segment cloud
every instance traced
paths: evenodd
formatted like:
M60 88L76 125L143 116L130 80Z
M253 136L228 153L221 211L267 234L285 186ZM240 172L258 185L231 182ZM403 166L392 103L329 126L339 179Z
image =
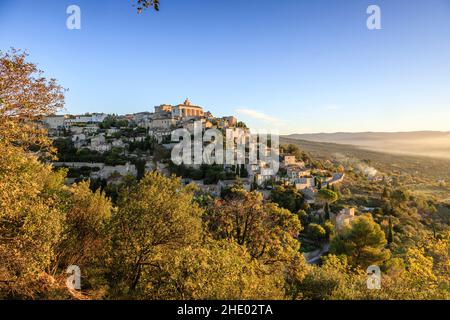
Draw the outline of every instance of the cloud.
M254 119L264 121L275 125L279 125L284 123L284 121L280 119L271 116L259 111L250 109L240 108L242 109L237 109L236 111L239 115L243 115Z
M341 109L341 107L337 105L330 105L326 107L326 110L332 111L336 111Z

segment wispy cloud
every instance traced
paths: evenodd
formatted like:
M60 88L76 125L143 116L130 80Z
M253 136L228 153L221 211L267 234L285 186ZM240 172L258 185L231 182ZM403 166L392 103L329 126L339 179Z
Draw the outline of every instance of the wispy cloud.
M239 108L241 109L236 109L236 111L238 115L242 115L258 120L267 122L275 125L279 125L284 123L284 121L278 118L271 116L259 111L251 109L243 108Z
M337 105L330 105L326 107L326 110L332 111L336 111L341 109L341 107Z

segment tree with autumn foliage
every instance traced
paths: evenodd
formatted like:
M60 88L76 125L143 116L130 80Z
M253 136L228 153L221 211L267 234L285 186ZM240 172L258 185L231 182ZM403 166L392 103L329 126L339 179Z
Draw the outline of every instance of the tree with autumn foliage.
M257 260L253 259L245 248L232 241L226 240L215 241L209 238L199 243L183 247L178 250L170 250L164 255L159 255L153 262L154 267L150 271L144 297L150 299L204 300L219 299L239 300L256 299L281 299L285 298L284 285L284 278L270 272L269 268Z
M57 247L61 239L65 220L64 214L61 209L59 196L64 186L64 172L53 172L51 166L39 162L36 156L25 152L22 148L0 141L0 283L0 298L33 298L44 290L47 283L46 275L52 275L54 271L54 262L57 255Z
M43 117L54 114L63 108L64 104L64 89L57 83L55 79L48 79L44 77L43 71L39 70L35 64L27 61L28 56L25 52L18 50L12 49L7 52L0 51L0 140L13 145L18 146L27 150L31 149L46 152L53 152L52 141L47 137L47 132L39 122Z
M297 216L273 203L263 203L262 195L257 191L249 192L238 186L235 186L225 199L219 199L208 209L204 219L207 226L214 238L219 239L232 239L240 245L246 246L253 258L262 259L274 262L289 259L293 254L299 250L299 243L296 238L302 229L300 222Z
M58 266L63 269L71 265L78 265L83 271L83 285L85 290L103 288L107 287L105 276L105 270L109 266L104 262L108 259L111 248L110 243L111 234L109 229L111 217L114 211L111 200L104 195L101 191L91 192L88 181L73 185L67 190L64 203L65 211L65 222L62 234L62 238L58 247Z
M285 285L286 295L291 298L296 298L298 294L295 289L297 284L302 281L307 269L305 259L299 252L300 246L298 236L302 228L298 216L286 209L280 208L276 203L264 203L261 194L255 191L251 192L244 190L242 186L237 184L226 194L225 199L217 199L212 206L207 208L204 217L205 226L213 238L217 240L230 240L245 248L253 259L257 260L268 268L272 274L285 279Z

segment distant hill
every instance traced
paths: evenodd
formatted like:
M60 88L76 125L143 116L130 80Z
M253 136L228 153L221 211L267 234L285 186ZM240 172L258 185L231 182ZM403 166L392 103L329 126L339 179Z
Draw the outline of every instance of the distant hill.
M341 144L321 142L317 142L281 137L280 143L285 144L294 144L298 146L303 150L311 154L314 159L325 160L329 160L335 158L341 159L342 157L352 159L357 159L369 164L384 173L404 173L425 179L431 179L435 181L443 179L450 181L450 158L436 158L427 156L399 154L375 151L347 144Z
M392 153L410 155L416 155L443 158L450 158L450 132L430 131L419 131L415 132L372 132L350 133L341 132L337 133L298 134L285 136L283 138L299 140L350 145L369 150Z

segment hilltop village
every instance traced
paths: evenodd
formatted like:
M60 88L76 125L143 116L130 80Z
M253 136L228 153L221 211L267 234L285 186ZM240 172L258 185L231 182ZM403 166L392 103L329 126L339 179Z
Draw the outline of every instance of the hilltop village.
M323 203L321 189L332 190L345 179L344 169L338 163L332 164L332 170L319 167L305 154L288 146L280 146L280 169L276 175L267 174L265 170L266 163L260 160L255 164L229 165L176 165L171 162L170 155L174 144L171 140L171 134L175 129L184 128L193 134L195 122L201 123L203 131L213 128L222 130L238 128L250 132L245 123L232 116L216 117L199 106L192 104L187 98L183 103L176 105L166 104L154 107L154 112L145 112L123 115L102 114L96 113L80 115L57 115L46 117L43 121L58 152L58 160L52 164L57 168L66 168L68 172L67 185L89 179L95 188L110 191L112 198L118 195L113 192L128 179L140 179L148 172L157 171L167 176L176 175L180 177L185 185L195 184L200 192L216 198L238 183L247 191L258 190L266 200L280 195L280 190L292 190L301 195L303 206L312 206ZM355 215L355 210L351 208L344 208L333 217L338 227L350 222ZM326 208L322 210L320 205L316 215L330 215Z

